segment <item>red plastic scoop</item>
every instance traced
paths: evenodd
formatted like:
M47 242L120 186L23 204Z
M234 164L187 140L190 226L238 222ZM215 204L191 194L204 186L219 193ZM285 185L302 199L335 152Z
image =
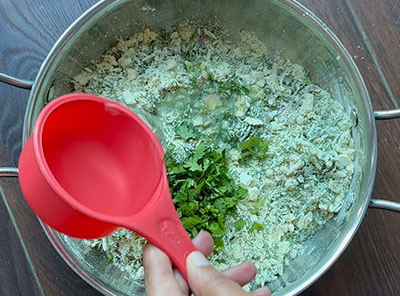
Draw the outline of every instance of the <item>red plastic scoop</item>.
M164 154L160 143L148 126L133 112L117 103L93 95L81 94L72 94L58 98L47 105L39 115L32 135L23 149L19 163L19 179L23 194L33 211L46 223L58 231L74 237L89 239L107 236L121 226L136 232L167 253L180 272L186 278L186 257L196 249L180 222L171 199L164 161Z

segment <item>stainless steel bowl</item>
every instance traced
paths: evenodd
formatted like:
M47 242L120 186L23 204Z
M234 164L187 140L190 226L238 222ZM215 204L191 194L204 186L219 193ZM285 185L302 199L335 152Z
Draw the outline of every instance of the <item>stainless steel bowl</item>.
M283 57L300 64L310 71L312 82L329 90L341 103L354 121L355 126L352 132L356 148L355 169L351 185L343 206L339 214L308 240L298 258L292 261L280 278L269 284L275 295L294 295L304 290L320 277L337 259L350 242L361 222L368 206L376 207L400 211L400 205L385 201L370 199L374 181L376 168L377 147L375 119L384 119L400 117L400 110L373 112L367 90L359 72L347 51L331 31L317 17L296 1L258 0L169 0L159 1L153 0L146 2L142 0L104 0L95 5L77 20L58 40L44 62L34 82L24 81L0 74L0 80L21 87L32 88L24 122L23 144L27 141L39 113L46 103L56 97L72 91L71 78L78 74L89 61L98 57L115 44L118 37L126 38L148 26L156 30L169 28L175 24L188 19L201 24L210 22L219 23L222 28L232 32L232 38L236 38L240 29L252 30L265 43L271 52L277 52ZM91 249L81 241L61 235L44 224L43 228L56 249L73 270L94 287L106 295L144 295L144 285L139 281L132 281L126 272L121 271L106 260L104 254ZM3 167L0 171L1 176L17 176L17 169ZM155 8L154 12L145 11L141 8L148 5Z

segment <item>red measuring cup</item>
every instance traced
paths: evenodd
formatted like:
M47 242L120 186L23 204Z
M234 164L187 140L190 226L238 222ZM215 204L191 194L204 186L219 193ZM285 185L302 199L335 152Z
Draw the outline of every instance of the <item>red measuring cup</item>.
M162 146L154 133L134 112L119 104L93 95L83 94L70 94L54 100L47 105L38 116L33 133L23 149L19 162L19 181L23 194L32 210L46 223L58 231L73 237L91 239L109 235L120 227L125 227L148 239L154 245L165 251L182 275L187 279L186 268L186 257L196 249L179 220L170 195Z

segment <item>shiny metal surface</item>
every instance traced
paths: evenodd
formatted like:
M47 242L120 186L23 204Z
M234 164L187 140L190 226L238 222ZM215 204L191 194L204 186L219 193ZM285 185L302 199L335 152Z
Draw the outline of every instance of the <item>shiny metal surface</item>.
M386 200L375 199L371 199L373 200L370 200L369 207L371 208L382 209L400 213L400 204L398 203Z
M331 31L312 13L295 1L284 0L280 1L268 0L249 1L243 0L223 0L219 1L203 0L171 0L146 2L142 1L114 0L103 0L94 6L71 25L56 43L44 62L33 85L25 118L23 144L27 141L39 112L48 101L60 95L68 93L73 89L70 81L90 60L97 58L114 44L118 38L125 38L146 27L151 27L156 30L169 28L175 24L188 19L199 23L216 22L224 29L231 30L233 42L240 29L254 31L261 40L266 43L271 52L278 52L282 56L300 64L310 71L312 81L331 92L342 104L349 114L356 110L358 121L353 130L353 137L356 145L355 170L351 186L341 210L338 215L306 242L303 251L290 265L279 279L269 284L275 295L294 295L304 290L321 276L336 260L350 242L361 222L369 204L375 176L377 150L375 121L368 94L361 76L349 54ZM130 279L128 274L111 265L103 254L90 249L83 241L66 237L43 225L45 231L55 248L70 266L83 278L94 287L106 295L144 295L143 282ZM148 13L140 9L146 5L150 5L155 8L155 12Z
M0 167L0 177L18 177L18 168L10 167Z
M0 82L3 82L9 84L13 86L19 87L25 89L31 89L33 85L33 82L31 81L20 79L10 76L6 74L0 73Z
M400 109L395 109L393 110L385 110L375 111L374 114L376 120L382 120L395 119L400 118Z
M305 289L322 275L340 255L351 239L359 225L367 208L375 174L376 158L376 134L372 110L366 88L356 67L344 48L326 26L319 21L314 15L296 2L288 1L172 1L151 2L156 10L155 14L147 14L140 9L145 4L140 1L102 1L91 9L71 26L58 41L44 63L38 75L32 92L25 122L24 143L30 133L38 113L46 102L43 98L50 99L71 91L70 78L79 73L83 66L90 60L97 57L115 43L118 37L126 38L146 26L150 26L156 30L170 27L180 21L190 19L201 23L213 21L219 23L223 29L231 30L234 40L240 28L254 31L269 47L272 52L279 51L280 55L301 64L310 71L312 80L317 84L330 90L341 102L348 112L353 109L357 110L359 120L358 127L354 132L357 149L357 164L351 190L346 199L346 205L338 217L306 243L302 253L279 279L269 284L276 295L294 295ZM144 294L143 285L140 281L127 280L127 275L113 268L81 242L60 235L45 227L46 232L53 238L53 243L63 257L80 275L91 283L101 283L94 286L105 294L118 295L140 295Z

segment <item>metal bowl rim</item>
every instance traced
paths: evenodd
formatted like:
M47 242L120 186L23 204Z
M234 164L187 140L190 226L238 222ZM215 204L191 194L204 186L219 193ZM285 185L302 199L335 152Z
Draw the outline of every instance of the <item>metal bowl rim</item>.
M350 55L342 43L328 27L325 23L320 20L317 16L304 6L295 0L280 0L285 4L299 13L314 25L324 36L338 51L350 70L364 101L364 105L367 107L369 131L368 132L371 138L371 155L366 156L371 158L371 164L369 171L366 194L349 230L340 243L330 250L328 259L320 265L319 270L310 275L306 280L300 281L285 295L295 295L303 291L311 285L325 273L341 255L351 241L359 227L368 207L375 179L377 159L377 141L375 121L371 103L366 86L358 69ZM113 5L117 4L119 0L102 0L90 8L85 12L74 22L69 27L59 38L54 45L43 62L33 84L32 90L29 97L25 114L22 141L24 146L30 135L32 128L35 105L40 102L38 95L41 85L46 76L50 66L55 58L80 28L94 16ZM91 278L91 276L84 272L66 252L58 241L52 229L48 226L41 222L42 227L53 246L68 265L83 279L97 290L106 295L115 295Z

